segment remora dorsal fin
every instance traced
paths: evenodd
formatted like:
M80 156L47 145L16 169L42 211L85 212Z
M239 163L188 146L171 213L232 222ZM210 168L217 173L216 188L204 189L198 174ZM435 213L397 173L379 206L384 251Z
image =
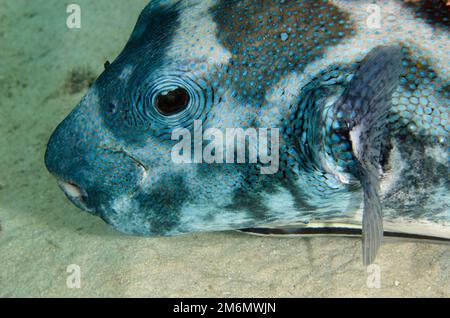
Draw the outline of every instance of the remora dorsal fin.
M345 123L352 144L353 152L358 161L354 173L360 181L363 188L364 196L363 225L363 263L367 265L373 262L382 240L383 232L382 210L379 195L379 163L381 140L385 135L387 124L387 115L391 105L391 97L398 84L402 71L402 57L401 48L397 46L382 46L374 49L366 56L357 69L348 87L335 107L337 119Z

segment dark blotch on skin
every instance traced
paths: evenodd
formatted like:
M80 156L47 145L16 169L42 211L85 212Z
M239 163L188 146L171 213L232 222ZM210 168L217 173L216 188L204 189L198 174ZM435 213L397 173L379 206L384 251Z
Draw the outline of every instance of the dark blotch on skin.
M425 22L433 26L447 29L450 25L450 5L447 4L447 0L416 0L414 1L404 1L404 5L414 11L416 17L424 19Z
M232 54L230 65L229 74L236 91L243 99L253 103L262 102L266 91L283 77L294 71L302 71L309 63L320 58L329 47L337 45L341 40L352 36L353 26L347 13L340 10L331 3L319 1L297 1L289 0L282 2L275 0L258 0L236 1L221 0L211 11L218 26L217 36L219 40ZM243 76L245 80L236 80L236 76Z
M186 182L183 176L178 175L164 176L152 187L152 191L148 194L143 193L138 195L137 199L140 203L141 208L144 210L153 210L154 214L149 220L152 232L156 234L165 235L177 226L179 225L179 220L182 206L191 198L191 196L185 184Z
M152 77L153 73L162 67L162 62L175 32L179 26L179 4L159 7L149 4L141 14L130 38L124 49L116 59L110 63L94 84L99 88L98 95L101 106L102 116L105 126L109 128L116 138L138 147L143 147L148 136L142 130L147 128L151 121L146 117L138 117L136 107L133 101L133 96L143 96L148 87L147 79ZM139 65L126 82L117 80L126 65Z
M65 87L66 91L71 94L74 94L82 92L85 89L90 87L94 82L96 78L95 74L91 70L84 68L80 68L71 71L68 75L66 80Z
M267 207L263 203L259 193L246 192L242 192L242 190L239 190L234 193L233 202L224 208L233 211L248 211L256 219L264 219L264 217L269 211Z
M294 205L296 209L301 210L315 211L318 207L315 206L310 204L308 198L294 183L291 179L284 179L286 180L281 180L281 186L288 190L290 192L294 199Z
M385 171L390 161L390 157L393 147L391 138L387 138L382 141L381 145L380 164L383 170Z
M270 211L268 207L263 202L262 194L267 193L274 193L278 190L276 190L274 178L277 178L277 175L261 175L260 170L255 167L257 166L250 164L241 164L239 166L242 177L239 187L234 190L231 203L227 204L224 208L230 211L239 211L248 213L252 219L267 220L267 216Z
M441 211L434 211L427 206L428 203L432 203L431 191L442 185L449 189L448 172L448 168L443 164L438 162L432 157L426 154L426 145L433 142L422 136L419 138L413 135L406 136L397 136L397 144L402 158L408 158L408 166L403 169L397 185L384 196L383 203L385 207L399 211L408 211L408 217L417 218L425 217Z

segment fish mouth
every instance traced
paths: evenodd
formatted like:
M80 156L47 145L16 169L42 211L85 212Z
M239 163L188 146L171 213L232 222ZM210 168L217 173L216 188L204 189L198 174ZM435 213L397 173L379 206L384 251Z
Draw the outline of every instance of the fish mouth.
M88 195L84 189L72 182L65 181L61 179L57 178L57 184L65 194L68 199L76 206L80 209L92 213L96 212L92 209L87 206Z

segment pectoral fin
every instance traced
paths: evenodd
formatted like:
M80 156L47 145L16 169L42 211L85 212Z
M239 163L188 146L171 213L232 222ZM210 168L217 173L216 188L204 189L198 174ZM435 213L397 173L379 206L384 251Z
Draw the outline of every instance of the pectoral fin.
M353 153L357 160L356 166L353 172L361 183L364 192L363 231L363 263L367 265L373 262L382 240L383 230L382 209L379 194L379 165L382 139L386 138L387 120L387 115L391 105L391 97L398 84L402 71L402 57L401 48L397 46L382 46L372 50L361 63L354 75L349 86L335 106L336 115L341 123L341 127L345 126L352 144Z

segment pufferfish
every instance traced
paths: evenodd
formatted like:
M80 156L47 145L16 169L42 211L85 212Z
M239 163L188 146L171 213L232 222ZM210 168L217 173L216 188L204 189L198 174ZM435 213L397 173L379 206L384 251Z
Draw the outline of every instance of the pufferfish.
M124 49L112 63L105 63L105 69L70 115L58 126L48 142L45 163L69 199L78 207L100 217L122 233L146 236L169 236L192 232L235 230L265 234L362 234L362 256L365 264L373 263L384 234L450 240L449 177L449 71L450 67L449 8L442 0L419 1L271 0L154 0L144 8ZM261 133L255 146L273 158L271 168L262 159L265 153L251 148L255 130ZM224 139L225 131L231 128L243 134L244 139ZM191 160L176 160L174 154ZM180 141L190 133L193 138Z

